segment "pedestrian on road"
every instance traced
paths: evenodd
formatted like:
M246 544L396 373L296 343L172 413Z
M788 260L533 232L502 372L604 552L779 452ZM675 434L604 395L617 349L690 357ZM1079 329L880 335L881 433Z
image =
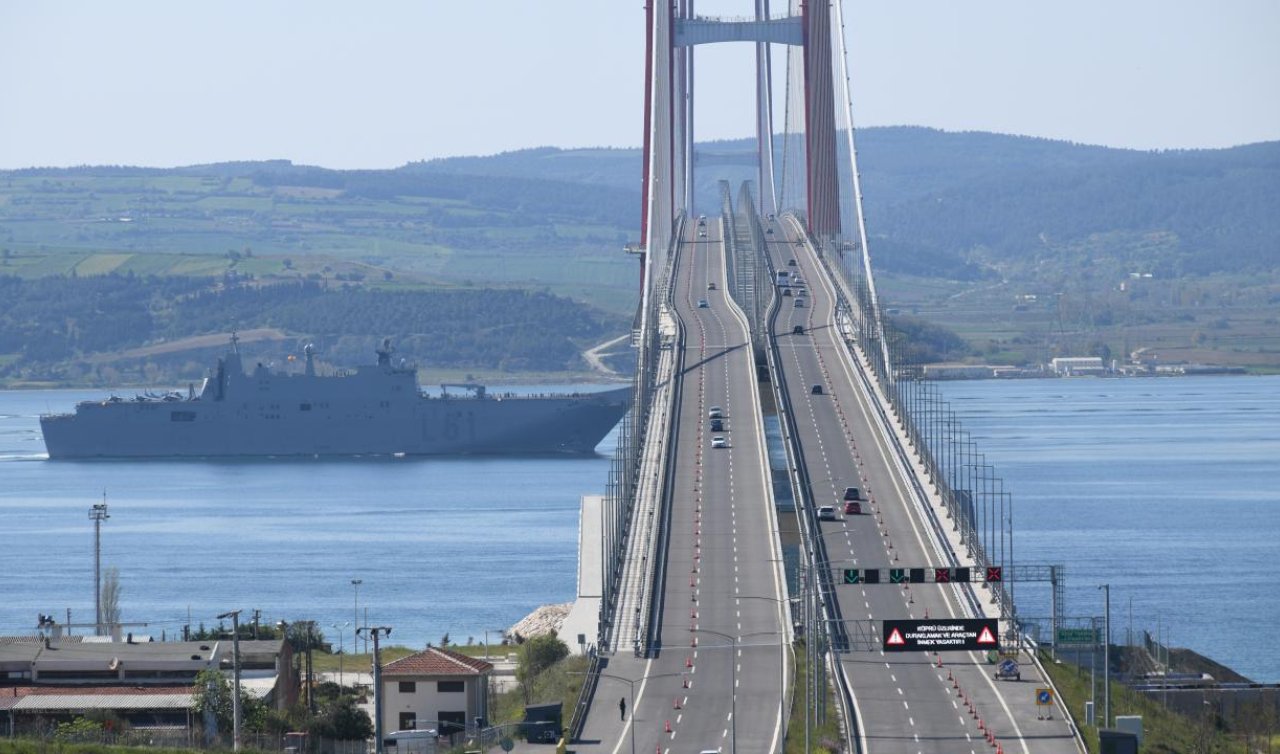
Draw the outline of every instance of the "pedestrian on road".
M625 697L621 697L619 702L620 718L624 722L626 718L626 701Z

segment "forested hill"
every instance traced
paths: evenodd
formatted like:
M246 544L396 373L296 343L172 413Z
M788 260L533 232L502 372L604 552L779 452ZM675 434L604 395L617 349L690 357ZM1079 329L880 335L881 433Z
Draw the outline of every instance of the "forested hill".
M1137 256L1136 265L1170 276L1280 268L1280 141L1210 150L1135 151L981 132L953 133L918 127L884 127L859 130L859 157L875 265L888 270L966 277L982 274L978 262L1033 262L1057 246L1089 244L1096 255L1115 258ZM441 159L407 166L405 170L482 175L542 176L622 187L634 186L639 169L639 150L564 150L544 148L479 157ZM702 208L718 206L716 182L722 175L709 169L700 172L698 197ZM728 153L754 150L753 141L739 140L700 144L703 151ZM736 181L755 177L746 169L730 172Z
M385 336L391 337L399 354L427 368L494 373L587 371L580 352L624 329L627 323L559 296L516 290L375 290L349 285L330 287L314 281L284 282L266 286L225 282L212 287L199 278L110 274L88 277L46 277L33 280L0 276L0 382L64 384L170 384L198 378L227 343L224 337L196 339L192 336L225 335L235 330L270 330L275 334L254 344L255 358L282 363L300 353L304 344L313 343L325 363L343 367L371 363L373 348Z

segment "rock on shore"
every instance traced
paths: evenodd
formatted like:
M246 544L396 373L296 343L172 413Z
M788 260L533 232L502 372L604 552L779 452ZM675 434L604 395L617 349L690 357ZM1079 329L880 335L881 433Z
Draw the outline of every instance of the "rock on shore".
M526 638L542 635L554 632L558 633L574 603L553 604L541 606L513 625L507 632L507 637L513 637L517 633Z

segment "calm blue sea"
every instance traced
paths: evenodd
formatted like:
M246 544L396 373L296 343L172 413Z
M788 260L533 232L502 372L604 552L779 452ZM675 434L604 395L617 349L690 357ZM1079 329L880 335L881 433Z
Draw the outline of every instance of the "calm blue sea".
M100 397L101 391L21 391L0 395L0 634L31 631L39 612L92 621L92 527L86 512L106 491L111 517L103 526L103 562L121 569L123 619L148 622L151 634L180 632L184 622L215 624L215 614L237 608L262 610L263 621L315 619L325 628L353 620L353 578L363 579L358 597L371 622L393 626L392 642L419 645L448 633L455 642L509 626L539 604L570 601L575 591L578 497L603 491L614 437L606 438L596 458L255 462L46 462L37 423L40 412L68 410L78 399ZM1163 379L946 382L944 391L1014 495L1017 561L1065 566L1068 615L1097 615L1103 610L1098 584L1111 584L1114 639L1125 640L1131 597L1134 632L1161 624L1175 645L1192 647L1259 681L1280 682L1280 651L1270 636L1280 617L1280 377L1192 377ZM1019 608L1027 615L1048 615L1048 587L1018 585Z
M102 391L0 391L0 634L30 633L39 613L53 613L61 622L70 607L73 622L93 622L93 527L87 512L106 493L110 517L102 526L102 562L120 569L122 619L150 624L134 631L173 636L185 623L215 625L215 615L232 609L261 610L262 621L314 619L336 643L334 624L353 622L356 592L351 579L359 579L359 620L393 627L391 642L420 646L448 634L457 643L508 627L540 604L571 601L576 593L577 526L580 495L602 493L616 439L612 433L599 445L597 457L554 459L424 459L203 462L52 462L45 460L37 415L50 411L69 411L78 400L102 397Z
M1065 565L1067 614L1083 616L1103 614L1103 583L1111 584L1112 641L1162 626L1173 645L1193 648L1257 681L1280 682L1280 647L1270 636L1280 623L1280 377L1216 377L944 382L942 391L1014 495L1015 558L1019 563ZM1048 585L1017 585L1016 600L1023 615L1049 616Z

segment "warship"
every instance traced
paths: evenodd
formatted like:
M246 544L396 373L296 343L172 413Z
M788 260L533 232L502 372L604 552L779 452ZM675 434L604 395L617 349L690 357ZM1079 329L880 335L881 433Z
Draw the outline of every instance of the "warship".
M376 349L377 363L326 376L316 374L313 347L306 346L303 373L273 371L259 362L251 372L245 372L234 332L229 349L199 387L192 384L186 392L147 393L127 400L116 396L77 404L74 413L39 417L49 459L472 455L589 455L630 407L631 387L595 392L525 396L492 394L478 384L442 384L440 395L427 395L418 385L415 365L402 361L393 365L389 339ZM450 388L464 388L462 393L449 393Z

